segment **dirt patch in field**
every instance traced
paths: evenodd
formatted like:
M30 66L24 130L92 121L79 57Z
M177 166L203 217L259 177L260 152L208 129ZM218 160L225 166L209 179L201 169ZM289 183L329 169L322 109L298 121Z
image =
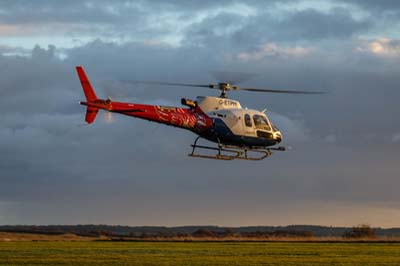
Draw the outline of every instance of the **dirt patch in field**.
M105 237L85 237L72 234L49 235L41 234L19 233L0 232L0 242L21 241L88 241L101 240L105 240L109 239Z

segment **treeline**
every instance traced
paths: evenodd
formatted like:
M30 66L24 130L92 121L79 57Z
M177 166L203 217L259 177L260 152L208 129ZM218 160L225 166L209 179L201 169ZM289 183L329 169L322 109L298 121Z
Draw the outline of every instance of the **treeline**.
M315 235L312 231L298 230L285 230L265 231L243 232L231 228L227 228L224 232L219 232L211 231L207 229L199 229L187 236L198 237L222 238L228 238L226 237L236 238L234 237L241 238L274 238L293 237L297 237L301 238L308 237L314 237Z
M145 226L137 227L113 225L49 225L45 226L25 225L6 225L0 227L0 232L28 233L52 235L71 234L82 236L99 237L97 236L120 237L147 238L167 238L204 237L213 238L236 237L252 238L309 237L337 237L354 238L395 237L400 237L400 228L383 229L381 228L373 228L367 225L362 225L350 228L342 227L331 227L304 225L282 226L225 227L211 226L185 226L177 227Z

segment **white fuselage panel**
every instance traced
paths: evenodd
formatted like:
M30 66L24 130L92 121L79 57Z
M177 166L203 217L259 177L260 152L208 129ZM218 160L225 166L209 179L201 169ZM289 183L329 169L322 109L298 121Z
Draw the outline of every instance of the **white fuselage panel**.
M262 136L272 136L272 138L282 139L282 134L269 120L266 114L257 110L243 109L238 101L229 99L207 96L198 96L196 99L198 106L209 116L214 119L220 119L229 129L234 135L238 136L258 138Z
M207 113L213 111L227 109L240 109L242 108L239 102L235 100L223 98L207 96L198 96L196 99L198 105L203 111Z

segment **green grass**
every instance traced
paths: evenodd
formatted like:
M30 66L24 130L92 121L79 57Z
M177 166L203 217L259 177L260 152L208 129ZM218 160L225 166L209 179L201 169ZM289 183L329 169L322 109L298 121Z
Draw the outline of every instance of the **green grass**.
M272 242L265 243L259 242L175 242L0 242L0 265L130 265L235 265L303 265L312 266L316 265L327 266L332 265L351 266L385 265L400 266L400 243L306 243Z

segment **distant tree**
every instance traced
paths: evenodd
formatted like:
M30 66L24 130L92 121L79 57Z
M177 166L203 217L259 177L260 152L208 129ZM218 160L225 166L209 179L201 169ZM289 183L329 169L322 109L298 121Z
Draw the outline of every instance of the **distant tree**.
M346 231L343 236L343 237L348 238L376 238L375 231L370 225L365 224L361 224L361 225L353 227L350 231Z
M224 237L233 237L237 235L235 231L231 228L226 228L222 235Z
M217 237L217 234L215 232L205 229L199 229L192 233L193 238L194 237Z
M256 231L252 232L240 232L240 236L243 237L260 238L264 237L268 237L270 234L269 232L265 232Z
M314 237L315 235L312 231L302 230L277 230L271 233L275 237Z
M148 233L144 232L142 233L141 233L139 237L143 239L149 238L150 236Z
M191 236L189 235L191 234L186 233L177 233L177 237L184 238Z

